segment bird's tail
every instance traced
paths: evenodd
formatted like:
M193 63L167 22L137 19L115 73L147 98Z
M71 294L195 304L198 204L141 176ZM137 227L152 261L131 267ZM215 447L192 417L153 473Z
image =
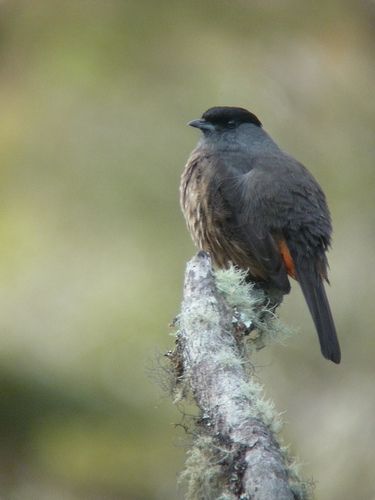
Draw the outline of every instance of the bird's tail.
M317 272L314 265L304 260L299 267L297 276L304 296L308 306L317 331L320 343L321 351L324 357L338 364L341 359L341 353L334 322L322 279Z

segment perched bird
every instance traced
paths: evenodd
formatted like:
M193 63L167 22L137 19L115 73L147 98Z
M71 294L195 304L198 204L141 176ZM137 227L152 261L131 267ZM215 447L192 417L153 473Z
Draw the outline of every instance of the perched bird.
M324 286L324 280L328 282L326 252L330 244L332 229L330 215L324 193L315 179L303 165L281 149L264 130L260 121L253 113L239 107L214 107L207 110L200 119L189 122L190 126L200 129L203 135L187 162L181 178L180 193L181 206L191 235L197 247L209 253L217 267L224 268L232 263L240 268L248 270L248 279L256 282L266 290L278 290L282 295L290 292L289 276L296 279L299 283L316 327L323 356L336 363L340 362L340 349L333 319Z

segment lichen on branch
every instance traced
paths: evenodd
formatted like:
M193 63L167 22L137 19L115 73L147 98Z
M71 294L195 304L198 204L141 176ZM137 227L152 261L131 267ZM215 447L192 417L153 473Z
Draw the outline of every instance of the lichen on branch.
M200 252L187 264L181 313L178 319L175 351L169 356L173 362L176 378L175 389L176 399L180 400L190 394L199 408L200 416L196 421L194 431L195 439L192 447L189 451L185 470L180 477L187 482L186 500L214 499L271 500L305 500L311 497L311 485L301 480L297 472L297 468L286 447L282 446L279 436L282 421L272 402L265 398L262 386L254 375L251 358L255 351L273 339L284 339L289 331L278 319L264 292L247 283L245 273L234 268L213 272L208 254Z

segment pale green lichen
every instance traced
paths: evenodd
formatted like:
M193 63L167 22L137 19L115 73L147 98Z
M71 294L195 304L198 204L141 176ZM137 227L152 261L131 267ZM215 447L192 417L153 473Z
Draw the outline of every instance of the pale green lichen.
M215 445L213 437L205 435L198 435L195 440L193 447L187 453L187 459L185 465L185 469L181 474L179 480L187 484L186 500L197 500L223 498L223 491L225 487L222 466L221 464L227 455L227 451Z
M291 336L292 332L288 327L281 322L275 312L275 306L271 299L269 299L263 290L255 287L255 283L246 282L247 272L232 265L226 270L215 270L216 285L218 289L223 295L229 306L233 307L234 315L234 321L248 329L254 328L257 330L252 332L248 335L249 343L253 345L256 349L260 349L271 342L284 343L287 338Z
M242 382L240 389L240 392L249 402L248 416L259 419L267 425L271 430L275 434L279 433L283 424L281 416L275 409L274 403L268 399L264 397L263 390L263 386L252 378L250 378L248 382Z
M227 348L219 351L211 356L212 361L215 363L220 364L220 366L224 368L228 367L232 368L236 366L241 366L243 365L243 361L237 356Z
M207 305L207 300L202 301L198 300L194 302L194 306L190 306L189 309L185 310L184 314L180 316L179 324L181 328L188 329L194 329L198 326L201 321L206 327L214 327L218 325L219 317L217 313L217 303L213 301L211 310Z

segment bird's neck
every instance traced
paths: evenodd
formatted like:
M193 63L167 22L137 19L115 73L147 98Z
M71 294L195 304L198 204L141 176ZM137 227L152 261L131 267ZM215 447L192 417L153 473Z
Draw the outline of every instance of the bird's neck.
M198 144L198 148L207 151L207 153L217 153L221 154L230 153L237 153L240 151L246 154L253 155L271 155L280 153L280 148L263 129L254 129L251 134L242 133L235 136L218 138L214 137L202 137Z

